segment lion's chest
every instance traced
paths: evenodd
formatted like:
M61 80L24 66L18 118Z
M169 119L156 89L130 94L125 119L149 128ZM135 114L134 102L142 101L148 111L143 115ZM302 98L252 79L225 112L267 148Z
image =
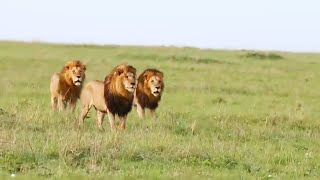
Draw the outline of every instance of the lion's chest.
M121 117L125 116L131 111L132 107L132 101L129 100L119 96L112 95L108 95L106 98L106 102L108 110L113 114L115 115L116 114Z
M60 94L62 98L62 100L67 101L69 101L77 99L79 96L79 90L78 88L68 87L60 91Z
M139 92L138 99L138 103L140 104L142 108L155 109L158 107L158 102L159 100L154 98L154 99L150 97L146 94L142 92L140 94Z

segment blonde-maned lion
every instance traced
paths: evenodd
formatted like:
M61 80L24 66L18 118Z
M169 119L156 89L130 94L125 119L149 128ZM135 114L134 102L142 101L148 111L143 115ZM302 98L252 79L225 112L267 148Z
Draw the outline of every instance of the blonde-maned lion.
M135 85L136 69L130 65L122 64L117 66L112 70L110 74L105 77L105 81L97 81L97 80L89 82L84 88L80 96L81 106L81 114L79 120L79 127L81 127L88 113L92 106L94 106L96 110L97 114L97 125L100 130L102 130L103 119L106 113L108 114L109 122L112 129L115 129L115 115L118 115L120 119L120 128L125 130L125 126L127 115L132 109L132 104L134 95L133 94L136 86Z
M142 73L139 75L137 82L137 87L134 94L134 104L136 105L137 109L138 115L141 119L145 117L145 108L150 109L151 115L156 120L156 116L155 111L158 106L159 102L161 99L162 93L164 89L164 77L163 73L156 69L147 69Z
M65 108L68 103L73 112L76 106L77 100L79 97L83 82L85 80L85 76L86 66L83 64L78 60L74 60L66 63L60 73L54 73L51 78L50 86L51 98L51 104L53 111L57 110L61 111Z

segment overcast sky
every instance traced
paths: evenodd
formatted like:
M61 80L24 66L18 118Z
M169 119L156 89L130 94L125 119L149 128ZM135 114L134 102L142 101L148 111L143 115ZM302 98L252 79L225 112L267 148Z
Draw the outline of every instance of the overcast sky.
M0 0L0 40L46 41L51 42L78 43L112 44L129 45L165 45L192 46L201 48L278 50L293 51L315 51L320 52L320 0L156 0L67 0Z

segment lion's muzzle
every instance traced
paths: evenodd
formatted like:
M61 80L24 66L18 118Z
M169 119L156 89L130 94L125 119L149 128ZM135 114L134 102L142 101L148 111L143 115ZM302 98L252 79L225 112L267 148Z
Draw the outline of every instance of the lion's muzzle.
M82 82L82 80L81 76L79 76L81 77L77 76L74 81L73 81L76 86L80 86Z

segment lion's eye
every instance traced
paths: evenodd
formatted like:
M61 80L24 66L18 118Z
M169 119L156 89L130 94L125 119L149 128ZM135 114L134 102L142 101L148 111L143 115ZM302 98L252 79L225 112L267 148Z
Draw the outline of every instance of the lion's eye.
M129 76L128 75L125 76L128 80Z
M151 83L154 83L154 80L151 80Z
M157 81L160 83L161 83L161 80Z
M76 73L75 70L71 71L75 74Z

